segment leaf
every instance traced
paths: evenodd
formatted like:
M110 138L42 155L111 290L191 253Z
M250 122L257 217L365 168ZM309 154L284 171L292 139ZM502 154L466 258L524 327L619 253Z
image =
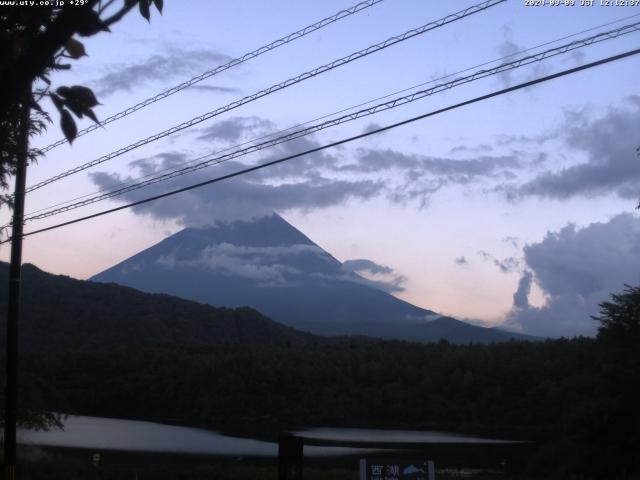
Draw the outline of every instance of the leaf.
M82 118L84 114L85 110L83 107L76 102L67 100L64 100L64 105L75 114L78 118Z
M150 0L139 0L139 9L142 16L149 22L150 22L150 13L149 4Z
M76 59L80 58L84 56L88 56L86 53L84 45L79 41L75 39L70 38L65 45L65 49L72 58Z
M77 85L69 87L61 87L57 89L57 93L69 100L76 102L86 108L92 108L100 104L99 103L93 92L90 88Z
M163 6L163 0L153 0L153 2L159 12L162 14Z
M70 87L63 86L56 89L57 93L63 97L67 98L70 92Z
M30 95L29 98L29 104L31 108L43 114L45 113L33 96L34 95Z
M109 28L106 26L100 18L97 12L88 8L79 9L83 14L76 27L76 32L81 36L85 37L94 35L99 32L102 31L110 32Z
M63 110L61 114L61 128L68 142L71 144L75 138L77 134L77 127L71 115L68 110Z
M100 123L92 109L87 109L85 112L86 115L90 118L96 123Z
M62 112L63 110L63 100L55 94L54 93L50 93L50 97L52 101L52 102L58 111Z
M78 117L81 118L86 115L93 119L95 116L91 109L99 104L92 90L86 87L75 85L77 86L65 87L67 86L59 87L56 91L62 98L62 103Z

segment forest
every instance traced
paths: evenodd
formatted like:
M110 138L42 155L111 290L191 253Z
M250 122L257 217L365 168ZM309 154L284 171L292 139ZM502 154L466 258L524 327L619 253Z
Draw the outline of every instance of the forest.
M62 282L86 283L90 293L102 286L112 293L118 312L143 299L154 314L145 315L144 321L124 323L105 314L92 317L106 342L90 349L98 337L84 333L80 314L58 320L48 309L50 325L68 325L70 329L56 348L57 337L31 331L27 337L42 348L25 349L21 359L20 403L24 420L42 419L33 412L52 412L145 420L245 433L250 436L272 437L281 428L339 426L443 430L531 442L532 452L523 471L532 478L553 473L557 478L580 476L587 478L631 478L640 472L640 412L640 288L631 287L602 304L598 337L549 340L538 342L514 341L504 343L456 345L444 341L426 344L359 337L326 338L300 333L271 321L248 309L216 309L187 302L173 306L174 297L143 294L123 287L99 285L62 278ZM179 320L175 326L168 319L176 311L187 312L209 325L196 327L187 319ZM89 294L79 298L87 300L89 312L101 305ZM42 297L60 298L53 283ZM39 328L46 330L45 317L32 313L29 318L39 318ZM81 342L67 338L76 330ZM48 416L44 423L55 425L56 418Z

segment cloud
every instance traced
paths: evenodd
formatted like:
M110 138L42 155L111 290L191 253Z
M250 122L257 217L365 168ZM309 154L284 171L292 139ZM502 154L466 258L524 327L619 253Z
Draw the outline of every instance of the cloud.
M578 65L585 63L586 55L584 51L578 50L574 50L569 54L569 58L565 61L567 61L567 63L572 63Z
M465 256L460 256L462 257L459 257L454 260L457 265L465 266L469 264L469 263Z
M502 239L503 242L508 243L518 250L519 247L519 240L517 237L511 236L507 236Z
M194 73L201 73L203 69L207 69L228 62L232 58L221 53L209 50L187 50L172 46L161 53L156 53L140 63L118 64L110 66L106 74L91 83L98 97L105 97L119 91L131 91L159 80L165 81L174 78L182 78ZM219 89L224 87L214 87Z
M473 186L488 181L502 181L511 170L521 168L521 162L515 155L497 156L484 155L468 159L411 155L388 149L335 149L310 154L280 164L184 193L177 196L136 207L134 212L163 220L173 219L184 225L194 226L211 224L221 220L249 219L291 209L310 210L339 205L351 200L365 201L374 197L385 197L391 202L402 205L413 203L424 209L433 195L447 185ZM233 117L197 131L199 141L209 144L224 142L234 143L275 130L275 125L270 121L257 117ZM245 161L233 160L139 190L128 192L117 198L124 201L134 201L232 173L247 167ZM180 166L189 160L186 154L179 152L167 152L150 158L143 158L130 163L131 168L143 176L147 176ZM260 156L252 156L250 161L264 163L316 148L322 145L312 137L302 137L268 149ZM135 181L134 176L98 172L90 174L92 181L103 190L118 183Z
M560 129L553 129L555 130L548 131L535 135L526 135L520 134L516 135L510 134L499 134L495 136L495 141L498 146L509 146L515 144L519 145L528 144L538 147L542 144L558 138L560 135Z
M420 155L410 155L390 149L380 150L360 149L357 163L345 166L343 170L363 173L393 169L402 170L409 179L417 179L429 175L434 175L452 183L468 183L473 179L479 177L491 177L506 168L516 168L520 166L519 160L513 156L479 156L472 159L465 159L461 160L443 157L432 157Z
M525 67L529 73L520 74L513 70L509 70L501 72L497 75L498 80L504 87L508 87L517 83L521 83L529 81L542 76L548 73L548 67L542 62L536 62ZM512 62L518 58L523 58L531 54L529 53L523 53L519 56L518 53L526 49L509 39L506 39L496 48L501 57L506 57L502 63L507 63Z
M498 53L502 57L511 57L521 50L521 48L511 40L505 39L497 48ZM498 74L497 76L503 85L508 86L514 83L512 77L514 72L510 71L506 71ZM512 61L515 58L507 58L504 62Z
M390 268L366 259L349 260L341 264L318 246L307 244L297 244L282 246L250 246L222 243L207 246L193 258L182 258L172 253L158 258L154 262L163 267L169 269L184 267L211 270L223 276L246 279L260 287L285 287L307 282L311 279L319 280L344 281L372 287L390 293L404 291L402 285L407 279Z
M594 120L590 119L584 111L570 113L562 130L566 132L564 138L567 145L577 153L583 153L586 157L586 161L574 164L556 171L548 171L519 186L507 189L508 196L514 199L531 196L558 199L567 199L580 196L590 198L615 193L619 198L636 200L640 194L640 160L636 150L640 142L637 126L640 122L640 95L627 98L627 106L620 108L610 108L604 116Z
M640 281L640 218L631 214L621 214L605 223L593 223L583 229L577 229L575 225L568 225L558 232L548 233L542 241L525 247L524 254L528 270L524 274L514 295L514 307L507 319L507 325L535 335L556 337L595 334L597 325L589 316L599 314L599 303L609 299L610 294L620 292L624 289L624 284L638 285ZM532 279L547 296L547 303L541 308L529 306L528 297Z
M233 117L216 123L208 127L198 130L199 135L196 138L203 141L213 141L220 140L228 142L236 142L243 138L250 136L253 137L266 134L275 131L276 128L273 122L254 116L250 117Z
M476 146L470 147L465 145L461 145L451 148L449 151L450 154L460 153L467 152L489 152L493 151L493 147L489 145L485 144L481 144Z
M377 195L383 187L379 181L328 178L315 170L302 177L304 165L317 161L321 164L329 164L338 160L317 154L301 159L298 166L284 165L280 168L269 168L182 193L175 196L135 207L133 212L163 220L172 219L189 226L210 225L221 220L234 220L255 218L295 208L305 210L327 207L343 203L350 199L365 200ZM124 194L117 198L127 201L136 201L147 197L207 180L214 177L231 173L247 167L244 163L231 161L220 165ZM138 160L131 165L143 175L148 175L188 161L185 155L172 153L155 158ZM133 178L102 172L90 174L91 179L99 188L106 188L116 183L133 181ZM296 145L289 145L279 149L277 156L289 154Z
M404 290L402 284L406 282L407 278L403 275L397 273L390 267L378 264L368 259L354 259L345 261L341 267L342 270L353 275L350 277L360 277L365 282L359 282L390 293L396 293Z
M517 258L513 257L507 257L501 260L489 253L483 250L480 250L476 253L481 256L485 261L489 261L493 262L495 266L499 268L501 272L506 273L510 273L518 270L520 266L520 262Z
M393 203L404 205L415 202L421 209L427 207L432 196L446 186L457 185L471 187L487 181L495 181L501 178L512 169L522 168L519 159L512 155L500 156L476 156L470 159L456 159L448 157L433 157L424 155L406 154L392 149L358 149L355 162L336 166L337 171L354 174L367 175L384 173L386 180L385 184L387 188L385 192L387 199ZM398 182L392 183L391 178L396 178Z
M520 278L517 291L513 294L513 303L514 309L525 309L529 307L528 299L531 289L533 278L533 274L529 271L525 271L522 277Z
M368 133L379 129L383 126L377 123L371 122L366 125L363 130L363 133Z
M240 89L232 87L228 87L212 85L201 85L197 84L195 85L190 85L189 89L197 91L207 92L228 93L240 93L241 91Z
M294 276L299 275L303 272L292 266L291 261L292 257L308 254L327 256L318 246L303 244L289 245L285 247L274 246L262 247L239 246L227 243L222 243L209 246L203 249L197 257L188 259L177 259L175 255L171 254L157 258L156 263L168 269L185 266L205 269L214 271L224 276L242 278L256 282L258 286L266 287L291 285L295 284Z
M342 265L343 270L350 272L368 272L372 274L389 274L393 272L393 269L387 266L380 265L370 260L366 259L355 259L351 260L346 260Z

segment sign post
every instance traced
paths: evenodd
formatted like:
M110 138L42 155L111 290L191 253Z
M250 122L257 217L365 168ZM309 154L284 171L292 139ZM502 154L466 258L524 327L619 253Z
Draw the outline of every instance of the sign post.
M278 451L278 480L302 480L303 476L303 438L295 436L289 433L280 435Z

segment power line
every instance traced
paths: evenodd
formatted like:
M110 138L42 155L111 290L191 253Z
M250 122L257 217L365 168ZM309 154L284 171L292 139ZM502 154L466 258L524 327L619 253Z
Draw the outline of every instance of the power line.
M640 49L635 49L616 55L607 57L603 59L532 80L499 90L462 102L436 110L399 122L324 145L268 162L201 182L168 192L150 197L134 202L40 229L25 233L23 237L34 235L109 214L171 196L242 175L279 164L303 156L341 145L408 124L449 111L538 84L605 64L639 54ZM5 243L11 241L11 237L0 243Z
M180 84L163 91L103 120L97 124L93 124L77 132L76 138L84 135L105 125L125 117L145 107L229 69L300 38L368 8L385 0L366 0L326 18L256 49L239 57L235 58L224 64L207 71ZM61 139L39 150L44 153L68 142L66 139Z
M548 59L577 49L604 41L617 38L628 33L640 31L640 22L623 26L607 32L603 32L580 40L575 41L486 70L481 70L467 76L458 78L450 82L439 84L427 89L411 93L411 94L333 119L256 144L198 163L180 168L154 177L150 179L130 184L87 199L58 208L53 208L43 213L28 216L24 221L38 220L79 208L183 175L214 165L218 165L236 158L252 153L335 126L407 104L458 86Z
M526 49L488 61L424 82L354 105L331 113L320 116L278 131L269 133L217 151L208 153L184 163L185 166L190 165L211 155L217 155L269 138L284 134L286 132L357 108L427 85L482 67L526 53L548 45L611 25L640 16L640 14L634 14L567 35ZM158 174L172 170L175 167L169 167L141 176L136 179L119 183L109 188L102 188L97 191L79 196L42 208L30 212L31 218L38 213L71 203L94 195L108 193L110 189L124 187L134 184Z
M47 179L27 188L27 193L43 187L49 184L110 160L130 151L190 127L268 95L357 60L401 42L482 11L506 1L507 0L487 0L483 2L424 25L407 31L403 33L334 61L306 72L224 106L182 123L169 129L133 143L89 162Z

